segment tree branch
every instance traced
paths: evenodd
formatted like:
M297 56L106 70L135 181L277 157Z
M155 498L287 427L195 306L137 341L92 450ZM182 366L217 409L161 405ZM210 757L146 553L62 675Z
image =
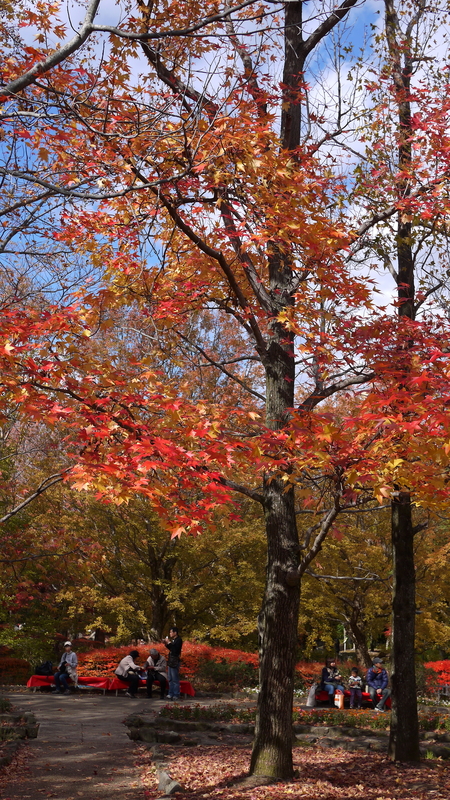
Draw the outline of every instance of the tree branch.
M199 352L208 362L241 386L244 390L258 399L265 403L265 397L247 386L243 380L234 375L221 364L217 362L209 356L203 348L190 340L190 339L179 331L174 329L176 334L183 340Z
M220 483L228 488L229 488L254 500L262 505L264 504L264 496L257 491L248 487L238 484L233 481L224 478L220 478Z
M18 513L35 499L57 483L62 481L64 477L70 470L70 467L60 472L48 477L43 481L36 490L17 506L1 518L0 519L0 524L2 524L9 520L10 518Z
M97 13L100 2L100 0L91 0L86 13L84 20L80 29L71 40L63 45L59 49L54 51L42 61L36 64L29 70L21 76L10 82L6 86L1 92L1 96L8 96L16 94L34 82L35 78L47 72L65 60L83 45L93 30L93 20Z
M353 385L358 385L373 380L376 376L376 372L371 372L366 375L357 375L333 384L330 386L319 391L315 391L299 405L298 410L309 411L316 407L321 401L328 397Z
M317 29L308 37L303 44L303 48L305 55L308 55L314 48L345 16L351 8L357 4L358 0L344 0L341 6L333 11L323 23L319 25Z

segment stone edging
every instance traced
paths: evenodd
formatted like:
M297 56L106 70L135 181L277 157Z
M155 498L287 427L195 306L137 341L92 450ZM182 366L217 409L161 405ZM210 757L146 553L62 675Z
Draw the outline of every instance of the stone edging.
M0 723L8 723L2 726L2 730L12 734L15 738L4 741L4 754L0 756L0 768L10 765L23 740L37 738L38 735L39 725L36 721L35 715L31 712L5 712L0 714Z
M240 735L254 735L254 726L250 724L228 723L203 720L178 720L159 716L153 720L147 720L138 715L132 715L124 721L129 728L129 735L132 740L144 742L155 747L159 743L178 744L186 746L194 746L199 743L196 739L187 737L182 734L209 732L212 738L217 734ZM379 752L386 752L389 732L348 726L324 726L295 723L292 730L299 746L304 745L351 750L369 750ZM450 733L439 734L432 732L424 732L421 736L420 750L423 757L430 753L437 758L450 759Z

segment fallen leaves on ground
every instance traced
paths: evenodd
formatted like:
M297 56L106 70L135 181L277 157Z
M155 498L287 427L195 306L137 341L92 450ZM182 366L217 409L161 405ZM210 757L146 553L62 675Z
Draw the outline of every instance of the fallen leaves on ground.
M184 750L166 746L160 749L167 761L169 774L183 786L183 800L200 800L217 797L227 800L282 800L288 795L290 799L303 798L310 800L391 800L448 800L450 793L450 763L438 760L423 762L417 765L394 764L381 754L365 752L357 755L341 751L318 748L308 750L294 751L294 763L297 775L292 782L282 782L259 787L239 785L238 780L246 776L250 759L250 749L235 747L200 747ZM155 767L150 753L143 749L139 760L147 800L159 797Z
M17 782L23 779L24 775L28 772L30 760L34 758L34 756L26 745L19 748L14 755L10 764L0 768L0 788L13 781ZM5 797L4 800L10 800L9 797ZM3 754L0 747L0 756ZM12 795L11 800L13 800Z

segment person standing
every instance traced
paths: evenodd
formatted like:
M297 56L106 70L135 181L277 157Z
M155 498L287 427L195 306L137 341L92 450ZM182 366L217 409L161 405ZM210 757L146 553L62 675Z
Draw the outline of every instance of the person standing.
M388 675L386 670L384 669L382 660L376 657L373 661L373 665L368 671L366 677L366 681L375 711L384 713L386 700L390 697L391 692L388 686Z
M77 655L72 649L72 644L69 640L64 643L64 652L61 659L54 677L54 692L63 694L69 691L68 680L70 678L76 687L77 681Z
M147 673L147 680L146 684L147 688L147 697L152 698L152 685L154 681L158 681L160 685L160 695L161 699L164 699L166 693L167 683L167 662L165 657L156 650L156 648L152 648L146 663Z
M166 699L172 700L176 700L180 699L180 681L179 676L180 662L180 658L182 647L182 640L178 633L177 627L172 627L169 631L169 636L163 640L166 647L169 651L168 666L169 692Z
M129 685L129 689L125 694L130 697L136 698L139 686L141 668L134 662L139 656L139 651L133 649L129 654L122 659L115 671L115 675L121 680Z

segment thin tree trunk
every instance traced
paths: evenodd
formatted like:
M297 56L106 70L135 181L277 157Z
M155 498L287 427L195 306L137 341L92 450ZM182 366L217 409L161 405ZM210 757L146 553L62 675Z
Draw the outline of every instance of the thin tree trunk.
M372 665L372 661L367 644L366 636L364 630L360 628L355 620L349 619L349 625L352 636L355 642L355 651L358 664L363 668L368 668Z

